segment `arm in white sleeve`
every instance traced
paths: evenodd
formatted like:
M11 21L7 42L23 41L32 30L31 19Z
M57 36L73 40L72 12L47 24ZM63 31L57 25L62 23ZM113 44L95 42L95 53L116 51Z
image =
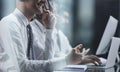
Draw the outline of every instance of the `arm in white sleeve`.
M66 35L60 30L58 30L58 38L60 39L58 39L60 43L60 46L61 50L65 51L65 55L66 54L70 51L72 50L72 46L71 46L69 41L67 37L68 36L64 36ZM64 42L63 43L63 41L64 41Z
M54 41L52 34L53 36L53 30L55 29L46 29L46 33L45 44L45 59L50 59L54 57L55 50L54 46L54 42L53 39Z
M22 36L22 34L21 34L19 29L16 25L15 27L10 27L11 36L14 43L14 47L16 47L18 55L17 53L17 57L18 59L20 70L21 68L21 72L31 72L40 71L38 72L47 71L52 71L56 69L59 69L60 66L60 68L66 65L66 62L65 57L64 57L57 59L43 60L28 60L26 56L26 50L24 49L26 49L23 43ZM63 65L60 65L61 64ZM59 67L56 67L57 66Z
M65 35L64 35L62 31L58 30L56 30L54 36L55 39L56 37L55 42L55 46L57 46L55 47L59 49L55 49L57 50L55 52L55 57L58 57L63 56L70 52L72 50L72 46L70 45L69 41Z
M5 64L9 59L9 57L7 53L4 49L2 45L1 44L2 44L0 39L0 71L1 72L7 72L7 68ZM0 36L0 38L1 38L1 37Z
M13 50L11 39L10 34L6 28L6 25L2 25L5 23L0 23L0 72L20 72L19 69L17 59L14 51Z
M54 29L47 29L36 19L31 22L31 26L33 31L33 45L35 53L35 58L39 60L42 59L46 59L44 60L50 59L54 57L54 51L55 53L54 46L54 42L52 41L54 41L53 37L53 33Z

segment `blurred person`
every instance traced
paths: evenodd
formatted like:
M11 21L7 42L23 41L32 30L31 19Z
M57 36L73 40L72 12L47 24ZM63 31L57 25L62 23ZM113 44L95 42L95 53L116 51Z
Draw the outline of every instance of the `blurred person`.
M36 60L49 59L56 58L64 56L69 53L72 49L72 47L69 43L68 39L67 38L63 33L63 32L55 28L56 23L56 19L54 11L55 11L54 8L55 7L53 3L52 2L48 0L48 5L50 6L49 10L45 8L48 8L46 7L42 7L43 9L43 13L37 14L36 13L35 19L31 22L30 26L31 25L33 33L33 41L34 55L34 59ZM85 55L80 64L92 63L96 65L95 61L99 61L98 57L93 55ZM51 15L49 23L44 23L44 19L47 18L45 19L50 18L46 15L49 14ZM82 50L85 51L85 49Z
M20 68L20 72L41 72L52 71L63 67L69 64L78 64L82 61L89 50L85 50L82 52L79 51L79 50L82 46L83 45L79 45L71 50L69 53L62 57L43 60L32 60L29 58L30 52L29 52L32 47L31 45L32 41L31 36L32 38L31 31L31 26L29 24L31 20L35 14L41 13L43 12L42 10L43 6L46 1L47 0L18 0L17 5L17 7L14 12L7 16L2 19L1 22L5 24L3 25L6 25L7 30L10 34L10 36L7 35L8 41L11 37L11 42L15 52L19 67ZM43 13L45 14L42 20L43 24L49 25L47 24L51 23L48 21L52 21L52 15L51 17L50 13ZM95 58L97 62L99 62L101 61L97 58ZM54 47L53 50L51 47L52 51L54 51ZM3 40L5 40L4 37ZM14 59L13 60L14 62Z

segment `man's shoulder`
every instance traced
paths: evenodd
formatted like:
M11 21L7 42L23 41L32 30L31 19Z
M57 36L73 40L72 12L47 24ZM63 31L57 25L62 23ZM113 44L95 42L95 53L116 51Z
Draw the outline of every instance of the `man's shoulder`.
M6 29L12 32L15 32L16 30L16 32L21 30L21 25L18 20L16 16L12 14L11 14L3 18L2 19L0 25L1 26L5 27Z
M4 22L17 22L17 18L14 16L16 15L10 14L9 15L2 18L1 21Z
M10 15L4 17L1 19L1 23L8 26L18 26L19 24L18 25L19 22L16 16L12 14L8 14Z

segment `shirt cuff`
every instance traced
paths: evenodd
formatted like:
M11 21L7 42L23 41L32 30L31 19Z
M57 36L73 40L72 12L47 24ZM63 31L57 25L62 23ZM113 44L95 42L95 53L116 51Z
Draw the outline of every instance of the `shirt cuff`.
M50 63L51 66L49 67L53 70L60 70L66 66L67 65L66 61L66 57L65 59L66 56L63 57L60 57L52 59L52 61L50 61L51 65Z
M55 29L46 29L46 37L48 38L52 38L53 32Z

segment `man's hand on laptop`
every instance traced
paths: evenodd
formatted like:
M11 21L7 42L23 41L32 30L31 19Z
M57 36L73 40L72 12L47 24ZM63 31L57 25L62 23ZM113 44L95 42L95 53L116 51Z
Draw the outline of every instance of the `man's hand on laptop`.
M82 64L93 63L95 65L101 65L102 62L100 61L99 57L98 57L94 55L87 55L87 54L90 50L91 49L87 49L83 48L81 53L80 50L82 48L82 44L79 45L74 48L75 49L75 53L81 55L82 57L80 64Z
M87 64L91 63L95 65L101 65L101 61L100 60L97 56L93 55L85 55L85 57L84 55L80 64Z

